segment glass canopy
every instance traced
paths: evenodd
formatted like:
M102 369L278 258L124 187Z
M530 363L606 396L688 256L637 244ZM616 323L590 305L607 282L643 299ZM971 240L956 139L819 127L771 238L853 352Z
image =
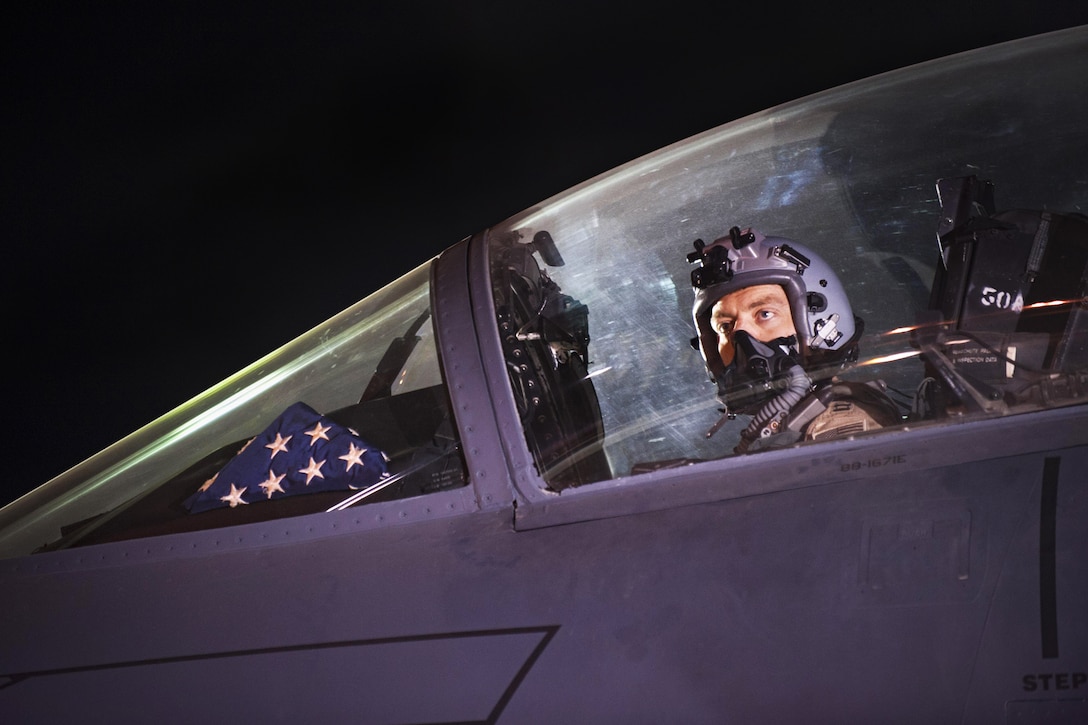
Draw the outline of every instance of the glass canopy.
M880 383L900 410L900 426L933 425L1079 403L1086 401L1085 214L1088 199L1088 30L1080 28L915 66L813 96L722 126L626 165L510 219L491 231L494 280L511 381L537 465L552 488L629 475L645 468L730 456L749 417L740 414L708 437L722 416L703 358L693 348L691 253L696 239L711 243L737 226L796 241L826 259L841 280L856 316L864 321L859 360L842 378ZM546 385L558 402L544 414L526 385ZM582 368L565 374L555 350L569 350ZM524 249L535 250L543 278L523 259ZM535 360L535 371L519 372L519 356ZM985 225L1004 227L989 238L976 233Z

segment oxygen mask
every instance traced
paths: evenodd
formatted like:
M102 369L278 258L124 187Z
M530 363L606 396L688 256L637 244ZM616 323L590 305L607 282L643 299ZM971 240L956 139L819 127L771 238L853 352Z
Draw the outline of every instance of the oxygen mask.
M742 413L779 393L790 385L792 368L800 365L795 336L780 337L767 342L760 341L741 329L733 334L731 339L734 349L734 359L718 380L718 396L734 412Z

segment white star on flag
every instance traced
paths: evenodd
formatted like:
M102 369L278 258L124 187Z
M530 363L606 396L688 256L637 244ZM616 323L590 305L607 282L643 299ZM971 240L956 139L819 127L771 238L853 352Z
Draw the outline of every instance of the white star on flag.
M307 474L306 475L305 483L308 487L314 477L323 478L325 477L320 471L321 467L325 464L325 460L318 462L314 461L313 457L310 457L308 466L298 470L299 473Z
M265 447L272 450L270 458L274 458L278 452L287 452L287 448L286 444L290 441L293 436L288 436L285 438L277 431L275 440L271 443L265 445Z
M269 469L268 479L258 485L266 492L268 498L271 498L274 492L284 493L284 489L279 485L286 475L284 474L276 475L271 469Z
M202 486L198 490L201 492L205 491L213 485L218 477L219 473L218 472L210 478L206 480Z
M247 490L246 487L238 488L232 482L230 493L220 498L220 500L228 503L232 509L240 504L247 504L249 503L242 498L242 494Z
M329 440L327 433L327 431L331 430L331 426L323 426L319 420L313 429L305 431L305 435L311 436L311 447L319 439Z
M363 466L362 455L368 450L365 448L357 448L352 442L348 453L338 457L339 459L347 462L345 471L350 471L353 465Z

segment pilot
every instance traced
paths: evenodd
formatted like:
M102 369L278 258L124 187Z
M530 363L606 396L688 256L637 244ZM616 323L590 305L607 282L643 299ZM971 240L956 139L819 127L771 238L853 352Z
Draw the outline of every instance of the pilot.
M709 245L698 239L688 262L701 264L690 273L695 295L693 315L698 335L691 344L701 352L723 408L723 416L707 433L708 438L737 413L752 416L734 451L739 453L806 440L819 440L851 435L899 423L903 419L897 406L884 394L881 382L846 382L837 376L856 362L863 322L855 316L837 275L825 261L805 246L785 238L765 236L756 230L735 228Z

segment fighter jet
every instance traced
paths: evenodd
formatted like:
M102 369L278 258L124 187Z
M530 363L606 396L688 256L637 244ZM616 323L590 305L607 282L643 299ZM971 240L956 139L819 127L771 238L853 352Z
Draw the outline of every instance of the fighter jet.
M981 49L869 78L741 118L621 166L468 238L232 377L0 510L0 712L5 722L713 722L1088 722L1088 218L1088 26ZM750 308L729 301L762 285L774 294ZM744 328L756 325L783 325L773 338Z

